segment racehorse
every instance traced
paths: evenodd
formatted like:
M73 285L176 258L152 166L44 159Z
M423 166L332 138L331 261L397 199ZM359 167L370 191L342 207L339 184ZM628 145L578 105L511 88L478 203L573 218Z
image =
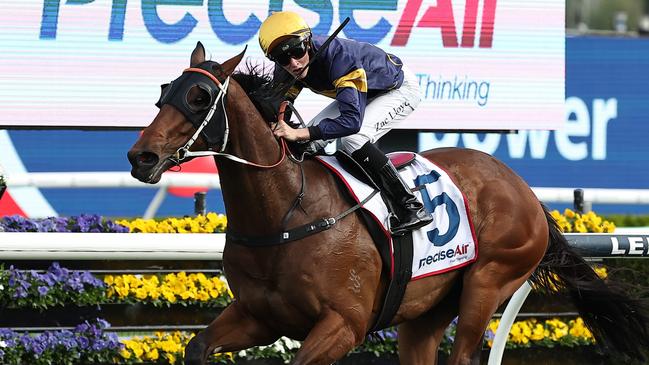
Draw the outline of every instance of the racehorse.
M292 364L332 364L365 340L381 307L388 279L382 268L380 254L359 214L349 214L326 230L289 243L253 246L241 243L241 237L273 238L286 227L296 227L350 209L353 205L339 189L336 179L322 164L308 158L301 161L287 156L286 143L273 137L272 128L278 112L260 93L270 80L254 66L234 73L246 50L221 64L206 60L204 48L199 42L191 54L190 67L168 86L163 86L158 113L128 153L134 177L146 183L157 183L164 171L206 150L215 155L228 222L228 233L223 254L223 267L235 299L206 329L198 333L185 348L185 364L204 364L212 352L234 352L254 346L271 344L283 335L303 342ZM468 267L410 282L392 324L398 326L398 349L402 365L434 364L445 329L457 315L458 323L448 364L469 364L482 343L483 334L493 314L526 280L555 296L556 287L570 296L600 345L641 359L649 341L645 317L639 304L600 279L585 261L571 249L544 205L539 201L527 184L508 167L485 153L468 149L440 148L422 154L449 173L466 196L479 247L478 259Z

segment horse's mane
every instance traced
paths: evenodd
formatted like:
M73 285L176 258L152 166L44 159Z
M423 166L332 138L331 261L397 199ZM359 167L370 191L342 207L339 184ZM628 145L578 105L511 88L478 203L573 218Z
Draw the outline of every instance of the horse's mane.
M283 95L278 94L275 86L273 82L273 77L272 72L259 65L254 65L248 61L243 71L240 70L233 73L232 77L243 89L249 97L266 122L276 122L280 103L283 99Z

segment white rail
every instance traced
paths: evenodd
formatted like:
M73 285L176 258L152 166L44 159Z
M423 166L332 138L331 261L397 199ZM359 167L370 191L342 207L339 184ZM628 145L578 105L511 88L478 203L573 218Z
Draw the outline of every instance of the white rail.
M591 188L584 188L584 200L591 203L608 204L649 204L649 189L613 189ZM542 187L534 187L532 189L539 199L544 202L567 203L574 203L574 188Z
M205 173L186 173L182 174L174 173L164 173L161 180L158 184L148 184L140 182L134 178L127 172L41 172L39 173L32 173L14 174L6 176L8 187L65 188L150 188L173 187L204 187L220 189L220 182L217 174Z
M170 187L203 187L215 189L220 189L220 181L217 174L207 173L187 173L183 174L171 173L164 173L159 183L153 184L148 184L138 181L127 172L43 172L39 173L23 173L6 176L8 187L62 188L153 188L158 190L143 214L143 218L148 219L153 218L165 198Z
M11 260L149 260L221 260L225 241L225 234L190 234L158 233L153 234L99 233L61 233L21 232L0 232L0 259Z

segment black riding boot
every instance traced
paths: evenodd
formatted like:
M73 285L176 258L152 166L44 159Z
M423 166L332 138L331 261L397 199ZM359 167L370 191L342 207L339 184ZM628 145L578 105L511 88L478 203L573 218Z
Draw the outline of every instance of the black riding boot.
M388 207L398 220L398 222L391 222L391 230L393 234L398 235L404 234L408 231L427 225L432 221L432 217L426 211L422 203L418 201L389 159L377 148L372 144L368 142L352 154L352 157L364 167L370 176L378 185L382 193L386 196L388 203Z

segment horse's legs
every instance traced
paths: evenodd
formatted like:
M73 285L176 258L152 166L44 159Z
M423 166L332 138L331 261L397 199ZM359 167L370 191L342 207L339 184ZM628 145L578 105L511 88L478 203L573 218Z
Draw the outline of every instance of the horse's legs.
M458 294L454 292L445 297L446 298L431 310L419 317L399 325L398 330L398 341L399 359L401 364L416 365L434 365L437 361L438 349L446 329L457 313Z
M205 364L208 357L213 351L224 352L230 352L244 349L255 346L269 344L277 340L278 336L273 333L263 325L250 316L235 302L231 304L213 321L209 324L207 328L200 332L190 340L185 350L185 365L201 365Z
M526 279L529 273L516 277L515 274L496 262L491 262L481 267L475 266L465 274L462 293L460 299L459 314L455 340L448 363L450 365L463 364L461 365L473 364L472 357L480 348L485 330L490 320L500 304L516 290Z
M357 329L352 328L351 324L337 312L330 310L324 316L314 327L310 332L306 338L292 363L294 365L329 365L341 358L350 351L362 340L364 334Z
M472 356L481 344L485 328L499 304L498 285L490 285L487 281L492 280L485 275L483 278L475 278L476 274L470 271L464 281L464 289L460 299L460 304L458 321L455 338L448 364L460 364L465 365L472 364Z

